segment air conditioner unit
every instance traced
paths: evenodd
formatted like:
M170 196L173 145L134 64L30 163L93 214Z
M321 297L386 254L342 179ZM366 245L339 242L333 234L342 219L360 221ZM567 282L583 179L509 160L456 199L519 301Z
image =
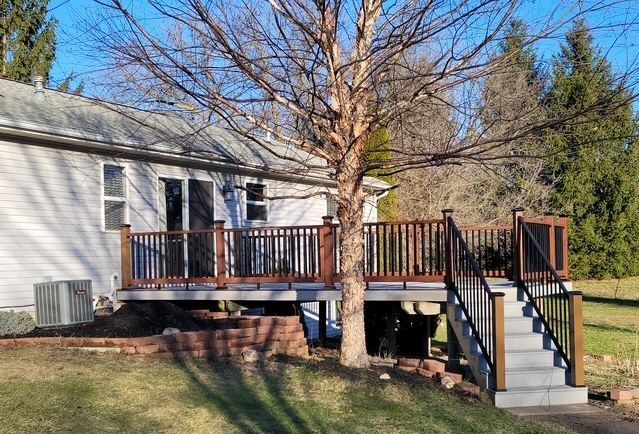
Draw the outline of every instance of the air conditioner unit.
M94 314L92 298L92 287L91 280L70 280L68 281L60 281L46 282L34 284L34 295L36 314L36 326L41 327L61 326L91 322L94 320Z

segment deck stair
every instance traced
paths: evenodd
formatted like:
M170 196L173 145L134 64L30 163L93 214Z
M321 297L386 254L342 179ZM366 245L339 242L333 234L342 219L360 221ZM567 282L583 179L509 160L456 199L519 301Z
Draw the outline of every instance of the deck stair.
M513 286L513 282L489 282L490 290L505 293L504 302L506 369L506 391L494 392L492 374L481 351L480 352L464 314L454 294L450 292L447 308L448 318L455 319L450 323L478 383L482 388L488 390L497 407L548 406L581 403L587 403L587 387L572 387L568 385L568 373L564 362L558 354L548 335L543 332L543 326L530 304L526 302L522 291Z

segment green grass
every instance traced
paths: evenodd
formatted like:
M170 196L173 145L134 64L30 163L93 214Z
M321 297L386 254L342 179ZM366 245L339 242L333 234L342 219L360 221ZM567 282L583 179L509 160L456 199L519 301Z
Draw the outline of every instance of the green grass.
M621 279L621 281L605 280L597 281L591 280L575 282L575 288L584 292L584 318L586 341L586 354L597 355L617 355L617 353L634 349L639 335L639 278ZM615 299L615 290L619 285Z
M379 381L380 370L350 370L338 366L334 360L300 362L272 361L261 367L220 363L212 364L200 359L173 361L159 358L87 353L74 350L32 348L0 351L0 413L2 417L0 432L53 432L96 433L100 432L243 433L419 433L426 432L439 433L472 432L508 433L557 432L552 428L533 424L496 409L488 403L470 400L435 386L432 382L392 371L390 381Z
M584 320L585 352L587 356L586 363L586 379L588 384L596 388L608 388L618 386L639 386L639 276L625 279L591 280L577 281L573 285L584 293ZM612 356L612 361L604 361L595 356Z

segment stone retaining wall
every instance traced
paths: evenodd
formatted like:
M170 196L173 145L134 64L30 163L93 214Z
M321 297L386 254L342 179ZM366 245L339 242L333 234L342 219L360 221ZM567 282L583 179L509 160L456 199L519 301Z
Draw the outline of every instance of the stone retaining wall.
M70 337L52 337L0 339L0 348L12 348L36 346L111 349L117 352L128 354L141 354L145 355L159 353L171 356L183 356L217 358L240 356L244 350L250 349L264 352L267 356L277 354L304 357L308 355L308 346L299 317L241 317L237 319L238 328L218 330L210 330L183 332L173 334L133 338L92 338Z

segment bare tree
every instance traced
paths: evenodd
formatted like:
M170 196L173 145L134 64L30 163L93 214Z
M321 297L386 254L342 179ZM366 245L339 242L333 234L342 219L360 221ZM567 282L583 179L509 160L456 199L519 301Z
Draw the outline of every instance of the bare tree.
M102 54L110 55L118 69L134 77L132 91L143 89L136 102L157 107L180 107L190 116L209 122L222 122L257 144L270 147L262 140L266 132L283 145L305 152L284 156L308 170L328 170L337 184L339 209L343 308L343 332L340 362L345 365L361 367L369 365L364 338L364 301L362 223L364 201L363 178L369 170L393 174L415 168L495 162L504 157L498 150L556 124L570 122L572 115L557 119L527 117L525 122L513 122L511 127L502 126L498 134L487 134L479 115L476 91L482 80L499 70L505 59L492 55L504 25L518 12L521 2L509 0L399 0L395 2L330 0L182 0L174 1L150 0L142 11L138 5L130 10L119 0L103 0L104 13L92 28ZM454 124L443 141L413 140L393 149L393 158L367 165L366 145L371 133L417 111L427 111L434 103L446 105ZM591 10L601 11L608 5L605 0L562 4L534 24L534 32L525 43L555 36L568 21ZM624 2L608 1L618 10ZM601 100L596 105L599 109L610 102Z

